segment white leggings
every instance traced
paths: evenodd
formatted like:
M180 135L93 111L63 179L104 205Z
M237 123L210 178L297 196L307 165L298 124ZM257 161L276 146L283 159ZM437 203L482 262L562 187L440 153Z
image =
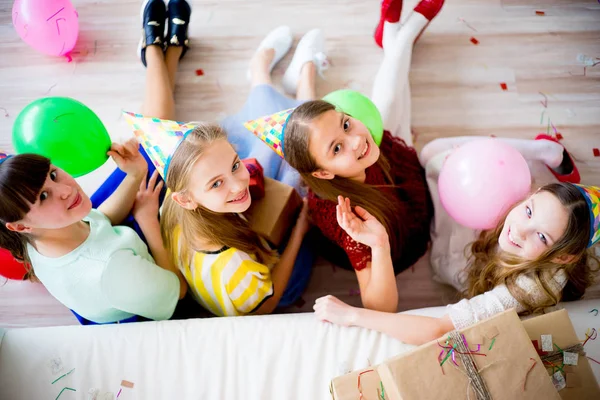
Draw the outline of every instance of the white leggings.
M413 46L415 40L429 21L421 14L413 12L402 25L400 22L392 23L385 21L383 39L384 57L375 78L371 98L381 113L385 129L391 132L395 136L402 138L409 146L413 145L411 129L411 105L409 75ZM551 167L557 167L563 161L563 148L560 144L545 140L540 141L519 139L499 138L520 151L525 159L532 161L540 161ZM424 167L430 159L437 154L459 146L464 143L481 137L453 137L437 139L427 144L423 149L420 156L421 163Z
M381 113L385 130L389 131L395 136L402 138L409 146L413 145L411 130L411 106L409 76L413 45L415 40L429 21L421 14L413 12L402 25L400 22L392 23L385 21L383 39L384 57L375 78L371 98Z

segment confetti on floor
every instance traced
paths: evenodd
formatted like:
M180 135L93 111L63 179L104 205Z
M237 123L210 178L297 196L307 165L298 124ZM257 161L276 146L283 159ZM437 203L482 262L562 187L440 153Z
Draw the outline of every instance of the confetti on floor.
M507 91L508 90L507 85L506 83L502 82L501 84L500 82L500 87L501 87L503 91Z
M594 148L593 151L594 158L595 157L600 157L600 150L598 148Z
M537 16L545 16L545 12L543 11L537 11L535 12Z
M459 16L458 21L463 23L472 30L476 32L478 31L467 22L462 18L461 19Z
M195 72L197 76L202 76L204 75L204 71L201 69L197 69Z
M556 133L556 135L555 135L557 139L558 140L562 140L563 138L563 137L560 133Z
M475 37L471 37L470 39L471 43L475 44L473 45L478 45L479 43L479 42Z
M122 380L121 385L123 387L132 388L134 387L134 383L126 380Z

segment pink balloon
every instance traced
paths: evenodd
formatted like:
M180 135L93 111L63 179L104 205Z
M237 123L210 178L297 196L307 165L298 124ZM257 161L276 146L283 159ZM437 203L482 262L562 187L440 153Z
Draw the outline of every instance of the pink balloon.
M20 37L29 45L42 53L55 56L68 55L73 49L76 43L79 29L77 12L69 0L15 0L12 11L13 24Z
M475 229L490 229L496 226L497 222L512 206L526 197L530 190L531 184L531 175L527 162L517 150L505 143L497 139L480 139L466 143L451 153L445 162L441 170L438 182L440 200L449 215L462 225Z

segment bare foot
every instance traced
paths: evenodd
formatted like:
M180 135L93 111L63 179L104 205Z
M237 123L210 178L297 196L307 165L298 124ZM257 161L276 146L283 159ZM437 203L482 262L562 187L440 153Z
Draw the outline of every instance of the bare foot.
M270 65L273 59L276 51L272 48L265 48L257 51L252 58L250 64L250 69L252 86L255 86L259 84L271 84L270 69Z
M313 62L307 62L302 66L298 83L298 87L297 91L296 96L298 100L307 101L316 99L316 80L317 68Z

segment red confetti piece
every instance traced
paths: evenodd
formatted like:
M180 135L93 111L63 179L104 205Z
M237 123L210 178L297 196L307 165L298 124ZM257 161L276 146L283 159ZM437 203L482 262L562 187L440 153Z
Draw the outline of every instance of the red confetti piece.
M470 40L474 45L478 45L479 43L479 42L475 37L471 37Z
M600 157L600 150L598 148L594 148L593 151L594 158L595 157Z
M364 374L370 372L374 372L373 368L368 370L366 370L360 373L359 374L357 380L357 386L359 393L359 399L362 400L364 399L364 396L362 391L361 382L360 384L361 376Z
M588 356L585 357L587 358L595 362L595 363L600 364L600 362Z
M507 89L507 84L503 82L501 83L500 84L500 85L503 91L507 91L508 87Z
M526 384L527 380L527 378L529 374L536 364L538 362L532 358L529 359L534 362L532 364L531 366L526 373L523 383L522 391L525 391Z
M563 138L563 137L560 133L556 133L556 136L557 140L562 140Z
M535 11L536 15L540 16L544 16L545 14L545 12L543 11L536 11L536 13Z
M195 72L197 76L202 76L204 75L204 71L201 69L197 69Z

